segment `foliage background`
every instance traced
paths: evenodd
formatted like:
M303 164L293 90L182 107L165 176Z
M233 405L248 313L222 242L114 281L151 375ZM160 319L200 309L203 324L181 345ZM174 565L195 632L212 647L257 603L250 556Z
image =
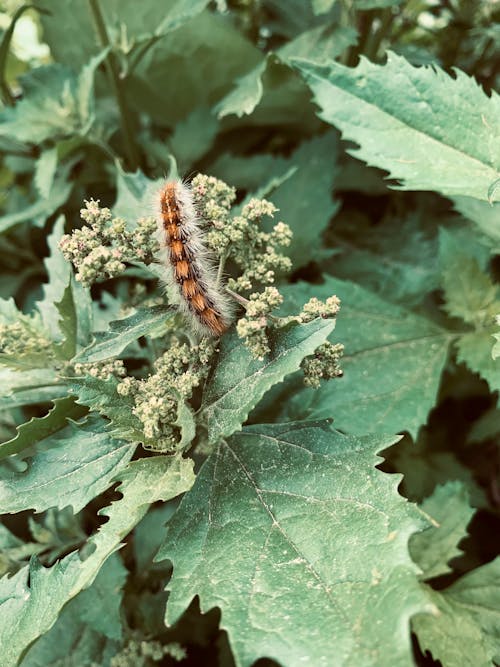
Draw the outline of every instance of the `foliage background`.
M2 341L0 509L0 644L5 665L220 665L378 665L486 666L500 663L499 450L499 293L500 188L499 3L493 0L218 0L129 1L37 0L32 8L6 1L2 6L0 165L1 325L18 326L23 346L10 352ZM180 174L209 173L236 187L241 201L252 192L272 199L295 234L290 253L295 270L285 286L283 313L294 312L311 297L340 296L342 306L332 340L345 343L344 377L311 390L292 372L307 353L295 339L285 341L296 357L272 376L262 372L246 411L236 410L243 397L231 384L235 367L246 381L242 353L223 340L217 367L203 394L208 413L225 419L210 457L190 458L147 455L122 437L127 406L105 405L112 429L98 413L103 387L70 387L59 377L57 363L90 346L94 334L103 358L123 355L132 371L146 367L158 320L142 310L133 322L110 325L157 291L157 282L136 271L94 286L90 297L73 279L56 246L62 232L78 227L82 200L94 197L130 221L145 214L145 187L170 172L174 157ZM52 330L51 352L37 347L47 326Z

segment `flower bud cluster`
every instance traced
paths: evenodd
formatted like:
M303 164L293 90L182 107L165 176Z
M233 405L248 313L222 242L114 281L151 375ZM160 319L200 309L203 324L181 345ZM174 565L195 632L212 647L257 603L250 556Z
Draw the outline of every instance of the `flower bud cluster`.
M0 354L3 354L19 358L33 355L44 356L46 360L54 357L53 343L45 334L42 329L41 324L36 316L32 317L24 314L20 314L16 322L4 324L0 324Z
M207 235L207 245L221 257L222 262L232 260L242 271L238 278L228 278L228 287L233 290L247 292L255 288L256 284L269 285L274 283L276 274L288 272L291 268L291 260L279 252L276 248L290 245L292 235L290 228L284 222L278 222L269 233L259 228L263 220L273 216L277 209L272 203L265 200L251 199L242 209L240 214L231 218L231 206L235 198L235 190L216 178L198 174L192 182L192 189L195 202L200 213L209 224Z
M203 339L198 345L190 346L172 336L169 349L155 361L155 372L145 379L138 379L128 376L117 385L117 391L120 395L132 397L134 404L133 413L141 422L145 438L144 447L158 451L175 451L180 441L181 431L177 424L178 418L179 402L188 400L192 397L193 391L206 377L210 368L209 362L215 350L215 343L209 339Z
M90 285L100 279L116 277L126 269L126 262L137 261L150 263L158 249L158 243L155 236L157 226L155 219L151 217L139 219L136 227L128 232L124 219L113 216L108 208L101 208L98 201L91 200L85 202L85 208L81 210L81 218L87 225L62 237L58 245L65 258L73 263L77 271L76 278L85 285Z
M178 642L171 642L163 644L157 640L149 639L148 640L142 639L138 636L133 636L120 651L120 652L110 659L110 667L149 667L154 664L164 664L169 657L179 663L186 658L186 651Z
M118 378L122 378L126 376L126 370L122 360L115 359L117 360L99 362L85 363L76 363L72 365L72 370L75 375L79 376L84 375L88 375L97 379L106 380L113 376ZM64 374L68 374L66 370Z
M304 384L310 387L319 388L321 379L326 380L342 376L343 373L340 367L339 362L342 356L344 348L343 344L333 344L327 341L318 347L313 355L308 356L303 360L301 365L304 375Z
M255 358L262 360L270 351L266 329L268 324L268 317L272 311L283 302L283 297L275 287L265 287L262 293L251 293L246 309L246 315L237 321L236 329L239 337L243 339L245 345L250 351Z

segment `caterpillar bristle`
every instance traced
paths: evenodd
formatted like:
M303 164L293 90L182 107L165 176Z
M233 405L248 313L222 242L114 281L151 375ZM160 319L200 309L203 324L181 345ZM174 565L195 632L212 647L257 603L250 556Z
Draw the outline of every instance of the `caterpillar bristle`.
M158 195L158 230L161 253L160 260L166 267L166 282L169 292L194 329L205 335L220 336L230 327L232 316L231 303L225 291L218 285L216 272L213 266L213 258L204 241L204 232L200 218L197 214L192 195L188 186L179 180L165 182Z

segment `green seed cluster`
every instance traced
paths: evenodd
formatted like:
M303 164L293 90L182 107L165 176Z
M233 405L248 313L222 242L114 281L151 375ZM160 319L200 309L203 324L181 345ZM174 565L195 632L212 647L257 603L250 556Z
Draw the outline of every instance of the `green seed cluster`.
M265 200L251 199L242 209L240 214L231 217L231 207L235 199L235 191L223 182L213 177L199 175L192 181L192 189L195 202L200 213L209 224L207 235L207 245L219 255L222 266L229 260L235 263L243 272L236 278L229 278L227 283L230 290L248 292L258 285L270 285L274 283L276 275L288 272L291 268L291 260L286 256L278 252L278 248L287 246L291 243L292 233L289 227L282 222L276 223L270 232L263 231L260 226L265 218L272 218L277 209L272 203Z
M119 394L132 397L134 402L133 413L141 422L145 438L144 446L155 451L175 451L180 441L180 429L177 424L180 401L187 401L192 397L193 391L205 379L210 367L209 362L215 350L215 343L209 339L204 339L197 345L191 346L174 337L170 340L170 348L155 361L155 372L145 379L137 379L129 376L124 378L116 387Z
M126 370L122 360L111 360L113 361L108 361L88 363L76 363L72 365L72 370L75 375L79 376L84 375L88 375L97 379L106 380L113 376L118 378L122 378L126 376Z
M320 380L327 380L342 376L342 371L339 364L344 348L343 344L334 344L326 342L317 348L314 354L304 359L301 365L304 375L304 384L309 387L318 388L320 385Z
M255 358L262 360L270 351L267 333L268 317L272 311L280 305L283 301L283 297L275 287L265 287L262 293L251 293L246 309L246 315L237 322L236 329L239 337L243 339L246 346Z
M45 334L41 329L41 323L39 323L37 316L32 317L28 315L21 314L16 322L8 324L0 324L0 354L21 358L33 355L44 356L49 359L54 357L53 343Z
M65 258L73 263L77 271L76 278L85 285L91 285L100 279L116 277L125 271L126 262L141 261L149 264L160 247L155 236L157 224L153 217L140 218L132 231L128 231L124 219L113 216L108 208L101 208L98 201L91 200L85 202L85 208L81 210L81 218L87 225L61 238L59 246Z

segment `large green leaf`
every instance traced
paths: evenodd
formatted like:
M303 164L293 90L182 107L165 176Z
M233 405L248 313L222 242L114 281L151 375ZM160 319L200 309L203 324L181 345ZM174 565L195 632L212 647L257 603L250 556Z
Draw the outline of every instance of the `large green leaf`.
M302 360L324 342L335 326L335 321L318 319L304 325L293 324L270 334L270 352L263 361L254 359L243 343L235 334L222 338L217 368L207 383L203 397L202 414L208 425L210 442L215 442L221 437L229 435L240 428L250 412L269 388L282 381L285 376L297 370Z
M238 667L248 667L262 655L289 667L308 664L328 667L413 666L410 644L409 617L426 606L417 582L417 571L408 554L408 537L426 524L416 508L399 496L396 489L399 480L376 470L376 452L391 442L387 437L360 439L339 434L326 422L252 426L220 444L201 469L193 488L183 499L178 510L168 524L166 538L157 558L170 558L174 567L167 607L167 623L174 623L197 594L203 612L217 605L222 610L221 626L227 631Z
M281 409L282 418L334 418L337 427L352 433L409 431L415 435L419 427L425 422L429 411L435 402L442 369L446 360L451 335L428 320L400 306L392 304L351 282L326 277L323 285L314 285L314 293L320 300L335 294L342 300L335 331L335 340L345 344L345 351L341 363L344 373L342 379L324 383L318 390L296 387L296 392ZM310 298L311 288L309 284L299 283L283 289L288 312L295 312Z
M425 499L421 505L423 510L435 523L427 529L420 533L413 535L410 541L410 552L413 559L421 568L425 579L430 579L450 572L449 561L461 553L458 544L467 534L467 526L475 511L471 506L466 486L462 482L455 480L444 485L436 487L432 495Z
M390 53L386 64L380 67L363 58L357 67L352 69L333 62L326 64L296 59L294 63L312 89L322 119L337 126L343 132L343 137L360 145L350 153L370 164L385 169L391 177L400 181L399 188L411 190L433 190L449 196L466 196L488 201L491 197L500 198L500 191L489 193L490 186L500 177L500 97L494 92L489 98L473 79L457 69L454 79L437 67L413 67L402 57Z
M109 331L96 333L92 344L77 354L73 361L78 362L97 362L118 356L130 343L162 326L172 311L168 306L158 306L148 309L142 309L123 319L111 322Z
M109 487L113 478L125 467L133 454L135 447L129 443L117 440L107 431L105 422L99 418L92 418L82 424L71 423L38 442L39 451L27 460L27 469L20 471L13 471L6 467L0 471L0 513L14 513L29 509L40 512L52 507L63 508L70 504L76 514L91 500Z
M143 517L151 504L160 500L166 501L188 490L194 481L192 461L178 457L156 457L133 462L118 475L122 482L119 488L122 498L100 512L109 519L88 542L95 549L83 561L78 552L73 552L48 569L35 559L12 577L3 577L0 581L0 608L2 616L0 627L0 645L2 649L2 667L15 667L23 653L33 641L50 629L55 622L64 605L81 591L91 585L103 564L111 554L119 549L123 539Z
M495 560L466 574L449 587L441 591L435 591L426 586L429 599L435 606L435 615L418 615L413 619L412 626L417 635L421 649L430 651L434 657L447 667L491 667L500 658L500 557Z

